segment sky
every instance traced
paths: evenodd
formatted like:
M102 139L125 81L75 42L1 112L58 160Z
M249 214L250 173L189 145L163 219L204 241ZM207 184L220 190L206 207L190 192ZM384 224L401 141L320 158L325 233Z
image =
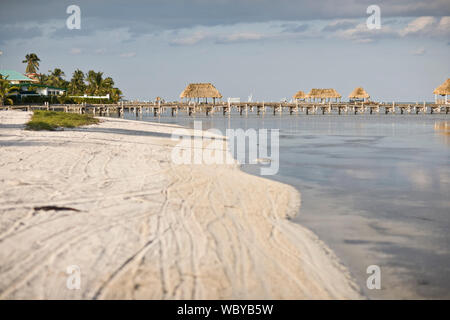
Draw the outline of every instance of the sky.
M363 86L375 101L433 101L433 90L450 77L450 0L393 0L389 1L325 0L306 1L300 0L160 0L141 1L97 0L86 1L44 0L36 1L0 0L0 69L12 69L25 73L25 65L22 61L27 53L36 53L41 60L39 72L46 72L50 69L62 68L68 81L75 69L101 71L112 77L127 99L153 100L158 95L169 101L178 100L183 87L192 82L212 82L223 96L245 99L252 93L254 101L278 101L284 98L290 99L297 90L308 92L312 88L335 88L345 99L355 87ZM69 29L65 23L72 14L65 12L71 4L80 7L80 29ZM366 23L374 11L366 11L372 4L380 8L380 29L370 29Z

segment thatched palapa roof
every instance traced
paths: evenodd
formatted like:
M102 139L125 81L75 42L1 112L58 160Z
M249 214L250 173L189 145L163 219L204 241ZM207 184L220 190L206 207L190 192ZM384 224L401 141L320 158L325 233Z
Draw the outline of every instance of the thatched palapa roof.
M341 98L341 96L336 90L331 88L329 89L321 89L313 88L306 96L306 98L317 98L321 99L332 98Z
M447 79L447 80L433 91L434 94L443 95L450 95L450 78Z
M361 87L356 87L348 97L351 99L366 99L370 98L370 95Z
M210 83L190 83L184 90L180 95L180 98L222 98L222 96L218 90Z
M298 91L293 97L293 99L304 99L306 96L304 92L302 91Z

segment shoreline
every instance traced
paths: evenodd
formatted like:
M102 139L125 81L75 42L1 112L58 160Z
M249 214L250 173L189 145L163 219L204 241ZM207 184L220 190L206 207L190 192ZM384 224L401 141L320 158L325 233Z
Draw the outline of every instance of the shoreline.
M245 173L235 165L173 165L169 156L175 142L170 140L171 132L181 126L103 117L99 125L54 132L21 130L30 113L3 110L0 114L0 142L2 149L0 184L0 299L310 299L363 299L348 271L329 248L309 230L289 220L300 211L300 195L294 187ZM66 288L67 266L78 265L81 270L81 285L79 291ZM47 204L75 208L80 211L46 211L33 209Z

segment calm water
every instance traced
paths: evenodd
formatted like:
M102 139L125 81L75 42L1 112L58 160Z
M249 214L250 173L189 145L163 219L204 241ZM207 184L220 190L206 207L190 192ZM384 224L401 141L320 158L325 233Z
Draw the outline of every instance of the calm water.
M297 188L302 193L302 207L295 221L311 229L326 243L331 247L355 278L366 296L373 298L450 298L450 115L347 115L273 116L266 113L265 117L232 115L230 119L217 114L211 117L162 116L157 118L145 114L139 119L144 120L192 126L194 120L202 120L204 129L215 128L223 131L227 128L275 128L280 129L280 168L278 174L267 178L285 182ZM366 286L366 270L369 265L378 265L381 269L381 290L369 290ZM245 165L242 169L254 175L260 172L256 165ZM137 119L132 115L127 113L126 118Z

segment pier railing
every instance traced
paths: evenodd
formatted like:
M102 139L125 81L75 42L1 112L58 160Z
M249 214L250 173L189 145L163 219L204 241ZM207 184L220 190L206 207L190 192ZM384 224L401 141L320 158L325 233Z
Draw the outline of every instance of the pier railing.
M230 115L233 111L243 115L247 115L251 113L259 115L270 114L276 115L286 113L293 115L296 114L362 114L366 113L373 114L392 114L396 113L403 114L424 114L443 113L448 114L450 111L450 104L440 103L406 103L356 102L329 102L325 103L303 102L233 102L205 103L158 102L120 102L116 104L65 104L23 105L1 106L0 110L50 110L81 113L91 113L99 116L114 114L122 115L126 112L131 112L141 116L144 113L150 113L156 116L160 116L164 114L175 116L180 112L184 112L190 116L200 113L211 115L218 113L225 115Z

